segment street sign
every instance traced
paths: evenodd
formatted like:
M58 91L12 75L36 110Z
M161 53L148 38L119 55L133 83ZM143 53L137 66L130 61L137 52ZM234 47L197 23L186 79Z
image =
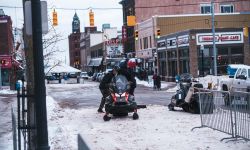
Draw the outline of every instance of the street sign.
M25 4L25 15L24 13L25 19L25 30L27 35L32 35L32 20L31 5L31 1L26 1ZM45 1L41 1L41 8L42 24L42 33L44 34L48 33L48 17L47 6L47 2Z

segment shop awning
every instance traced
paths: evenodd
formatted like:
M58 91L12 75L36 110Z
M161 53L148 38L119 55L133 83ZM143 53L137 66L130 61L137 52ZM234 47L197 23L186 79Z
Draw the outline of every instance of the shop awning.
M100 66L102 61L102 58L93 58L95 59L91 59L88 65L89 66Z

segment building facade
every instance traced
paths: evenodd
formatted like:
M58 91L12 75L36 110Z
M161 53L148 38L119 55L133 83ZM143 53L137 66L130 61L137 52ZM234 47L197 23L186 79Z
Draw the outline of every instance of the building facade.
M161 5L161 7L155 7L160 5L159 0L158 3L154 1L151 8L149 1L148 3L138 0L135 5L136 17L138 22L135 28L139 33L139 38L135 41L136 56L139 58L143 58L144 62L144 67L151 71L160 73L163 77L166 76L166 78L171 78L175 75L181 73L181 71L178 71L181 63L176 64L174 63L166 63L165 59L170 55L175 55L173 54L157 53L159 44L164 44L164 42L158 42L163 39L158 39L157 34L157 30L160 30L160 36L168 36L177 35L181 32L198 29L206 29L211 32L212 24L211 9L211 5L210 1L174 1L177 3L173 5L173 1L169 2L165 1L166 7L167 8L171 6L171 9L165 9L165 13L163 9L165 5ZM215 2L215 25L216 31L221 29L228 30L235 28L239 30L245 27L249 26L249 17L250 7L245 7L250 5L250 1L227 1L219 0ZM186 70L197 76L198 68L194 71L190 68ZM171 68L170 65L177 67L171 71L166 72L167 68ZM182 63L183 66L191 66L186 64L187 61L184 59ZM176 40L171 40L168 42L176 42ZM150 11L144 12L144 8L146 10L152 10ZM227 63L239 63L231 61ZM220 57L221 61L226 59ZM177 15L168 15L170 14L179 14ZM184 9L176 9L181 7ZM162 13L166 15L158 15ZM224 67L221 67L220 71ZM248 63L244 61L243 63ZM160 12L159 9L162 9ZM172 10L172 12L168 11ZM194 64L190 65L193 66Z
M123 34L123 39L124 53L130 53L134 55L135 57L135 48L134 31L134 26L127 26L127 16L134 16L135 14L135 0L123 0L119 3L122 5L123 13L123 26L122 30Z
M81 65L80 52L80 39L81 35L80 28L80 21L76 13L75 14L73 18L72 25L72 33L68 36L69 44L69 52L70 66L74 67L78 69L81 69L80 63Z
M186 73L190 73L196 77L199 75L205 75L213 73L213 59L214 61L213 52L213 39L212 35L211 30L207 29L193 29L185 31L176 33L161 37L157 42L158 63L159 73L165 81L173 81L175 76L178 74ZM226 74L226 68L228 64L250 64L249 55L250 57L249 45L249 41L248 37L244 36L242 28L229 28L225 29L217 29L215 35L216 41L217 55L217 66L218 74Z
M12 31L12 21L10 16L5 15L2 9L0 9L0 58L1 62L0 67L1 67L0 72L0 86L5 86L10 85L11 75L12 61L12 56L14 51L13 44L14 41Z
M211 13L211 0L136 0L135 3L135 11L137 23L143 22L153 16L162 15L167 15L188 14L202 14ZM250 5L250 1L248 0L215 0L214 3L215 13L224 13L241 12L241 13L245 12L249 12Z

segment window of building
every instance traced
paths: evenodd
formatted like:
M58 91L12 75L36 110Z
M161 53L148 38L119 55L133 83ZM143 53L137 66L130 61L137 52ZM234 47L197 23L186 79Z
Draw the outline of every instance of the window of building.
M144 49L147 49L148 47L148 38L146 37L143 38L143 43Z
M142 39L140 39L140 50L142 50Z
M232 4L228 4L226 5L221 5L220 8L220 12L223 13L233 13L234 11L234 6Z
M149 39L150 37L149 42L150 48L152 48L152 39L150 35Z
M201 14L206 14L211 13L211 5L209 4L201 4Z

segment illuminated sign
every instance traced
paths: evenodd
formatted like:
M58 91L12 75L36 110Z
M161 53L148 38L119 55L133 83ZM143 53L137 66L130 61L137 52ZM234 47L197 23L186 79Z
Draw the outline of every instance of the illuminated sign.
M11 68L12 66L12 58L11 60L12 57L8 55L0 55L0 67L3 68Z
M243 43L243 33L241 32L227 32L229 33L224 32L222 33L215 33L215 37L214 39L216 44L228 44ZM196 37L197 41L197 45L209 45L213 44L213 37L212 33L203 33L201 34L197 34Z

